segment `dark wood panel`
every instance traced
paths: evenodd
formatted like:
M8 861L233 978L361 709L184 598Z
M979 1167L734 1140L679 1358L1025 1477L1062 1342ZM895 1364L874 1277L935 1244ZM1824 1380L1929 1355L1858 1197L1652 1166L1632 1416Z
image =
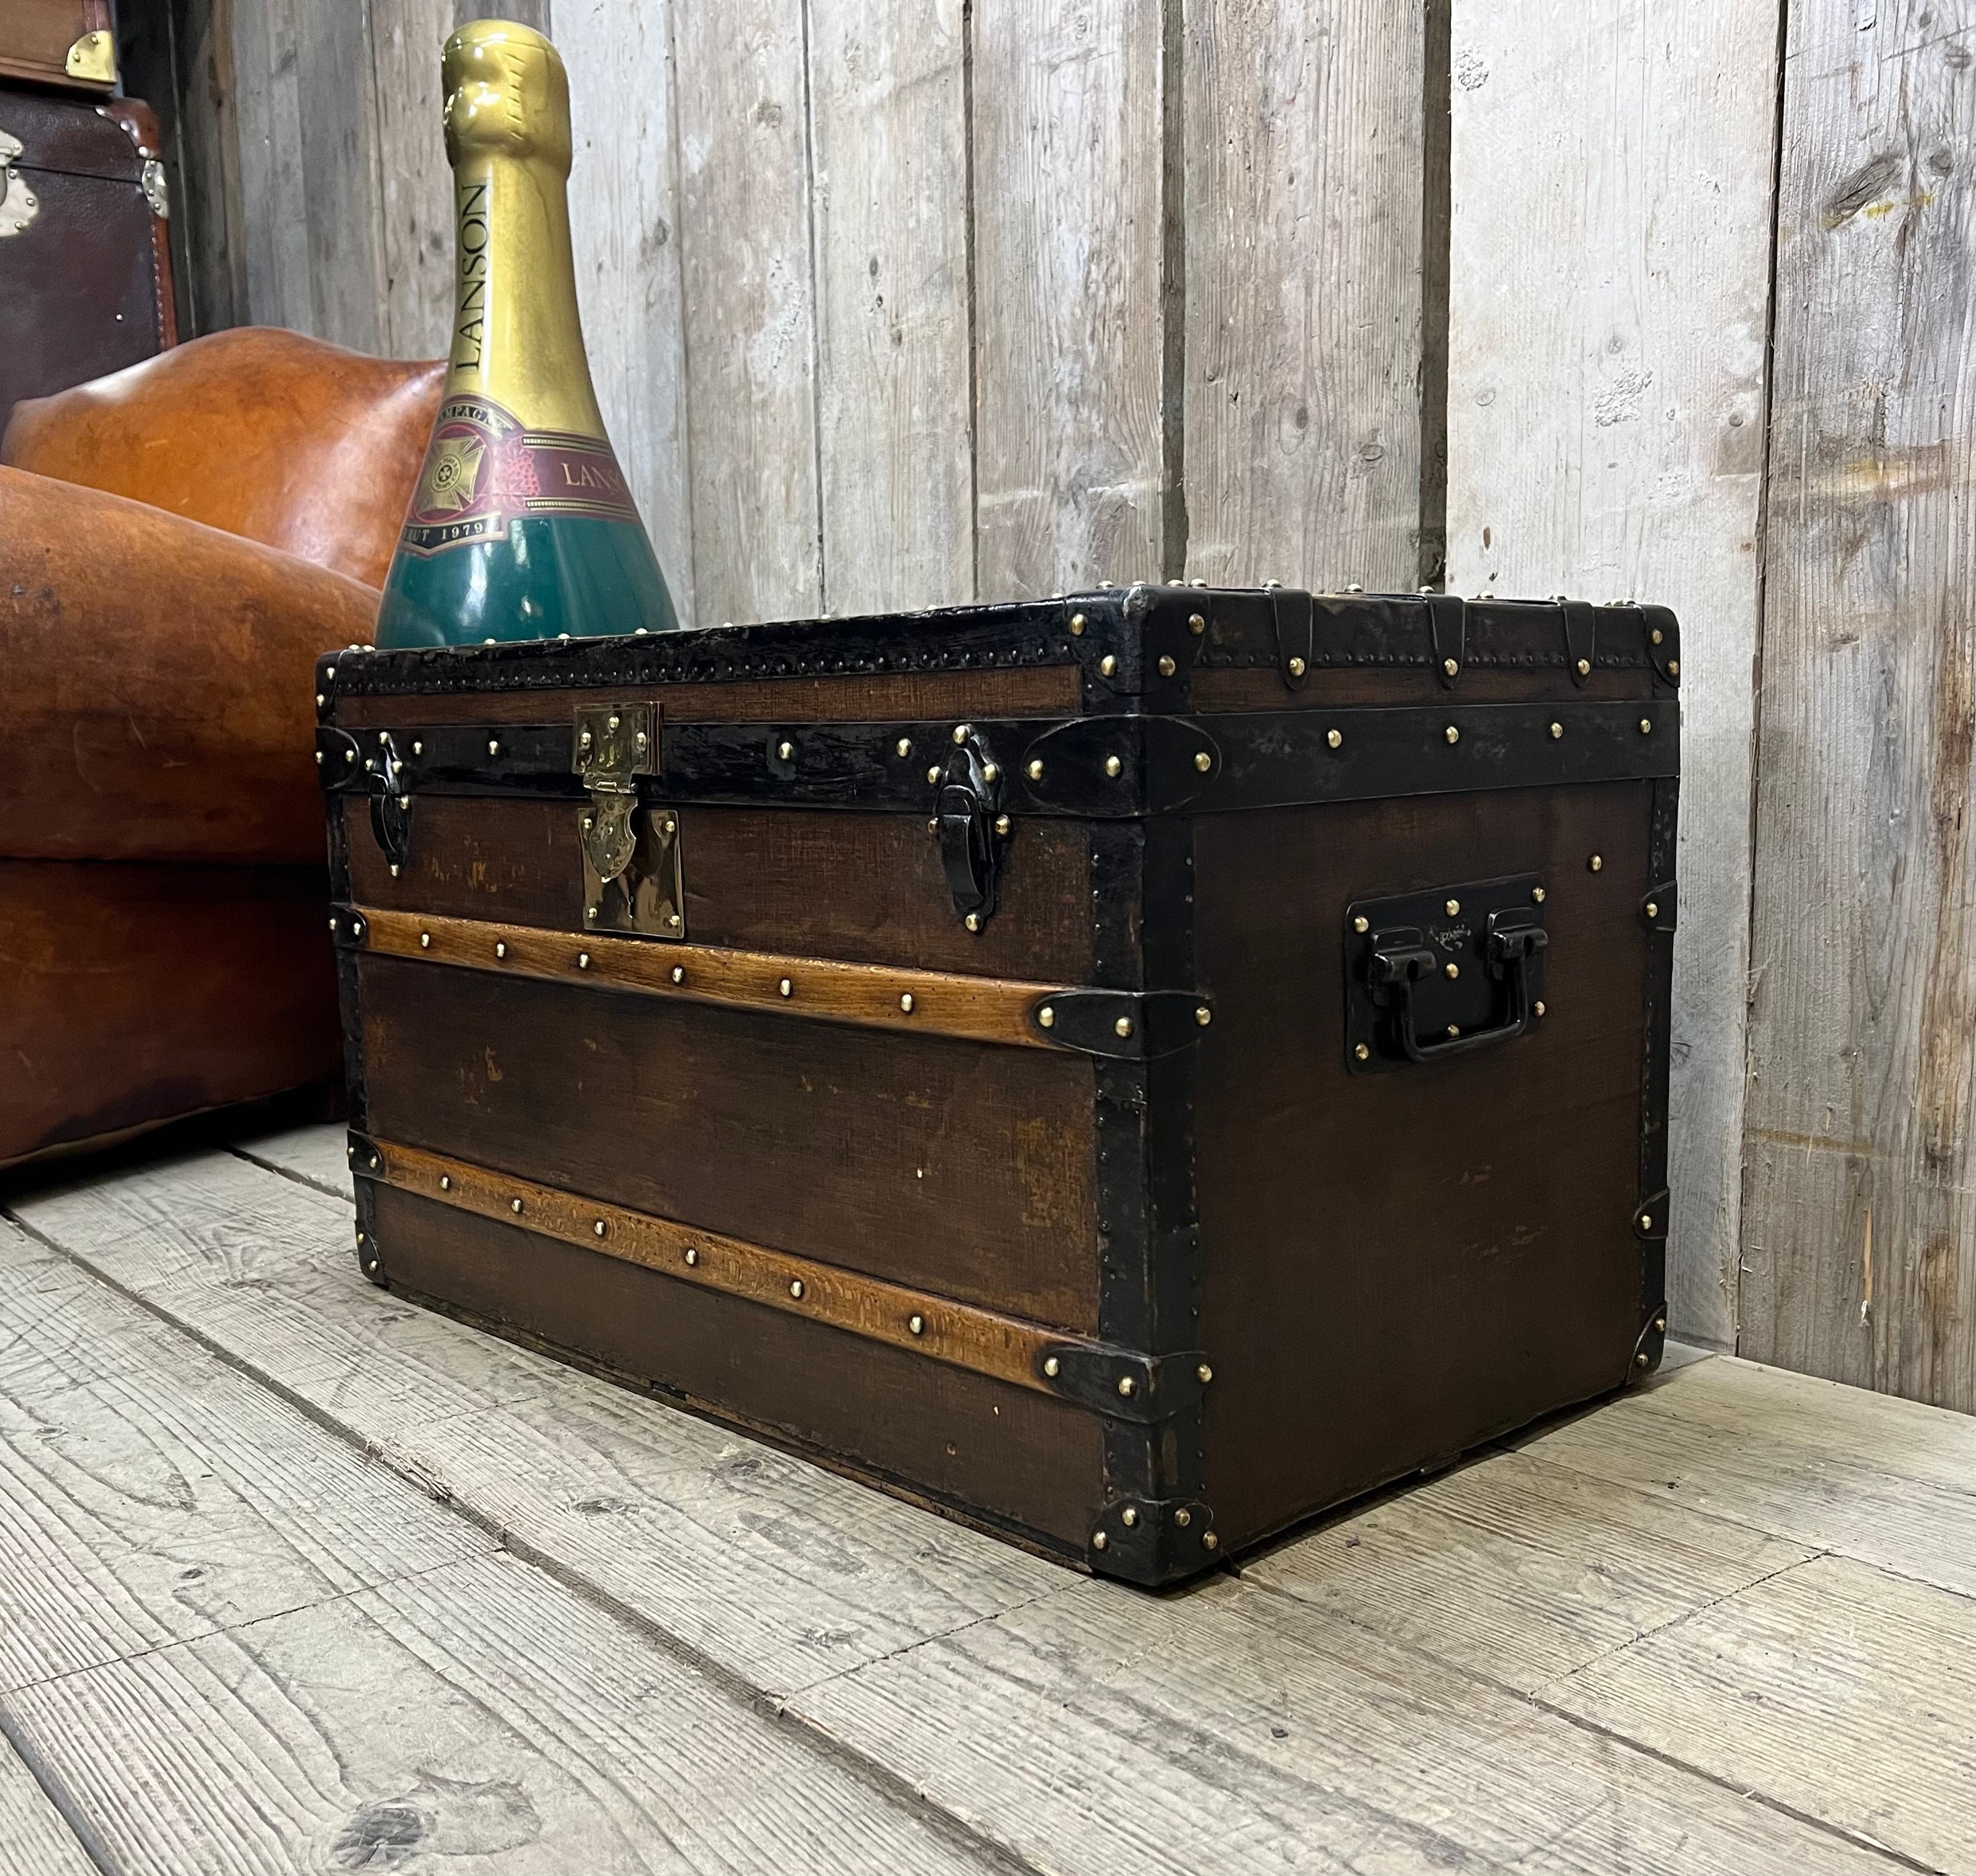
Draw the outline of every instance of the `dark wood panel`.
M627 701L657 698L663 720L759 722L914 721L1073 714L1079 707L1082 678L1076 666L1064 665L954 672L901 672L670 684L622 691ZM551 723L572 720L575 705L614 694L602 691L484 691L454 694L348 697L339 701L336 720L344 727L404 724Z
M1648 784L1625 783L1294 809L1204 820L1196 831L1200 981L1216 1000L1215 1024L1200 1043L1197 1152L1206 1261L1203 1336L1217 1377L1208 1403L1207 1495L1231 1545L1625 1378L1638 1325L1641 1252L1631 1228L1638 1179ZM1343 1065L1343 911L1349 901L1529 871L1547 881L1547 1012L1532 1035L1454 1060L1355 1076Z
M1323 669L1313 671L1302 687L1293 691L1273 668L1197 669L1191 680L1191 707L1194 712L1325 709L1344 706L1519 702L1618 701L1652 694L1652 673L1646 669L1595 671L1580 689L1562 666L1504 669L1470 668L1452 689L1444 690L1426 669Z
M1102 1432L1094 1416L1048 1397L744 1301L697 1289L657 1274L384 1186L377 1191L376 1228L387 1271L395 1282L440 1299L493 1324L577 1353L630 1377L654 1382L701 1408L815 1451L880 1482L908 1482L913 1498L944 1499L994 1521L1011 1521L1082 1552L1102 1492Z
M1091 1332L1097 1319L1092 1069L1085 1060L951 1040L907 1038L753 1012L671 1003L367 956L361 966L370 1127L381 1136L1039 1321Z
M970 934L954 913L932 835L918 816L703 806L677 810L687 897L687 937L698 944L1072 984L1088 981L1092 948L1088 835L1080 823L1023 820L1006 848L1000 910L981 933ZM583 928L578 806L576 803L426 795L416 800L410 859L394 880L371 832L367 801L345 800L354 897L368 905L578 931Z

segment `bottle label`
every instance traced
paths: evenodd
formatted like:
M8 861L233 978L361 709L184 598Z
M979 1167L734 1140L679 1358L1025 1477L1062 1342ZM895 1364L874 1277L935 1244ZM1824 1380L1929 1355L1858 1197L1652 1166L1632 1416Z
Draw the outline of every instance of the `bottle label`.
M424 556L501 538L515 519L576 516L637 523L636 507L608 442L599 437L526 429L512 414L489 399L457 394L443 401L400 538L403 549Z

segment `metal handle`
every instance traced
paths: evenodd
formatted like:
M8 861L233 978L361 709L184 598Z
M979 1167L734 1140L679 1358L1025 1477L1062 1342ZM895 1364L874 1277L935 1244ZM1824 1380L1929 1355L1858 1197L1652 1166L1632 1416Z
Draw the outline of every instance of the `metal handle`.
M1437 1060L1515 1039L1526 1032L1532 1020L1533 1001L1529 981L1532 961L1548 947L1548 935L1543 928L1529 923L1491 928L1488 935L1486 954L1490 972L1507 978L1508 1014L1505 1022L1491 1027L1430 1043L1420 1040L1414 1015L1414 987L1418 980L1434 972L1436 954L1423 946L1375 949L1372 961L1373 981L1389 986L1394 992L1394 1016L1401 1045L1408 1060L1418 1063Z

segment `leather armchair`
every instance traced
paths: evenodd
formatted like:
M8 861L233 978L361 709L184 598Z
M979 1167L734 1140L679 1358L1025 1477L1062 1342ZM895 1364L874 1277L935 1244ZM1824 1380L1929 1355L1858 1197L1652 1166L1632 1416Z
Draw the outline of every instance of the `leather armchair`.
M285 331L245 328L195 341L97 382L15 406L0 448L0 1168L102 1144L194 1113L331 1081L340 1060L321 810L313 757L312 663L320 652L370 637L381 585L437 404L443 364L377 361Z

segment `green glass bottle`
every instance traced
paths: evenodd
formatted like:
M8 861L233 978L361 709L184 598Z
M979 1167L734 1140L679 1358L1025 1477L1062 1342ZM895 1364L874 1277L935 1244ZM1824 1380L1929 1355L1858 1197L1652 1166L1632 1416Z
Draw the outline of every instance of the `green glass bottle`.
M471 22L449 38L443 54L446 144L455 180L457 295L450 368L432 438L386 582L375 641L382 648L673 630L679 624L662 572L604 430L590 378L576 298L566 193L572 151L568 78L550 41L523 25L490 20Z

